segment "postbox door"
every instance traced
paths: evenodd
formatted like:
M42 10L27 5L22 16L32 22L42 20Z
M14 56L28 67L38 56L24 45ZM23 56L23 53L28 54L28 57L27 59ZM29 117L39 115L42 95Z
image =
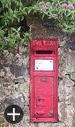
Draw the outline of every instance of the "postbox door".
M43 76L35 76L34 79L35 93L35 99L34 97L35 101L34 110L34 116L37 118L35 119L40 118L46 118L53 117L54 114L53 111L54 113L53 108L53 81L54 83L53 79L54 81L53 77Z

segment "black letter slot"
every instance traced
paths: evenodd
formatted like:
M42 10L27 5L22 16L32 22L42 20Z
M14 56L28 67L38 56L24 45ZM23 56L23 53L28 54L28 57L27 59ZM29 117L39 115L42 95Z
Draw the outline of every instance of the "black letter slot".
M54 51L52 50L38 50L37 49L36 54L54 54Z

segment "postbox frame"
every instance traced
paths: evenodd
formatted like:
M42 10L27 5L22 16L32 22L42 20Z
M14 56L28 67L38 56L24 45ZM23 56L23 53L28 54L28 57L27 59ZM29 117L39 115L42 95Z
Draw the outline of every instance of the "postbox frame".
M30 121L33 122L57 122L58 120L58 40L57 38L54 38L50 39L34 39L31 41L30 48ZM42 72L44 72L44 76L45 75L53 77L54 75L53 71L54 73L55 71L54 84L54 89L53 102L54 110L53 108L54 112L54 116L53 117L43 118L37 118L33 116L33 109L35 102L34 95L35 97L34 92L34 80L33 82L34 78L33 77L37 75L38 75L42 76ZM34 66L35 62L34 64L35 59L40 59L40 60L42 59L47 60L45 59L49 60L47 59L52 59L54 63L57 63L55 64L54 65L54 70L52 71L37 71L37 74L34 68L33 70ZM55 54L51 54L50 57L48 53L48 55L46 54L41 54L43 55L39 54L36 54L35 51L38 50L42 50L42 48L41 43L43 46L43 43L45 47L44 49L45 51L50 50L50 47L47 46L49 45L45 46L46 45L45 43L47 42L53 44L53 42L55 46L54 51L55 49ZM51 50L53 50L52 47ZM40 41L40 46L39 44Z

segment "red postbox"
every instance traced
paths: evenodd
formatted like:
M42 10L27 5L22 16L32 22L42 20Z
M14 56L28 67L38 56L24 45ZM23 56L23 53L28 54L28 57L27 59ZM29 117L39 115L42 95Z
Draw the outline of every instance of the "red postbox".
M58 120L58 93L57 95L58 87L58 40L55 38L51 39L34 39L31 41L30 48L30 121L33 122L57 122Z

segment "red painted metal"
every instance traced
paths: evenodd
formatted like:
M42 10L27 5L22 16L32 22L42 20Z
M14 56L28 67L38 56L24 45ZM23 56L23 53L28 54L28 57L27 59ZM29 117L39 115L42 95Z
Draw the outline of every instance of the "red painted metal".
M51 38L53 39L34 39L31 41L30 48L30 121L33 122L57 122L58 120L58 40L55 38ZM35 69L35 61L37 60L53 60L53 70L49 70ZM48 66L47 64L44 66Z

